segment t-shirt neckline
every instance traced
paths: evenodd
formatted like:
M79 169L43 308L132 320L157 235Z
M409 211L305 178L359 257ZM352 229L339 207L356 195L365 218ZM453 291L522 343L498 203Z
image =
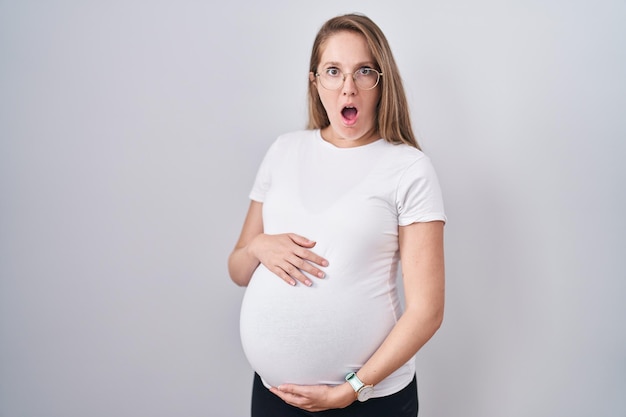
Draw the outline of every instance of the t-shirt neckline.
M385 142L383 138L379 138L369 143L352 147L341 147L337 146L330 142L324 139L321 134L321 129L317 129L315 133L318 140L322 145L328 147L326 148L332 149L338 152L348 152L373 147Z

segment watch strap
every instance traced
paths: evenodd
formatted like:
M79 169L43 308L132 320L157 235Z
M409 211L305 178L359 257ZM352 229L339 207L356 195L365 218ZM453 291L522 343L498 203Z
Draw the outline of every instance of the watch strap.
M346 375L345 380L350 383L356 394L362 389L365 385L358 377L355 372L350 372L350 373Z

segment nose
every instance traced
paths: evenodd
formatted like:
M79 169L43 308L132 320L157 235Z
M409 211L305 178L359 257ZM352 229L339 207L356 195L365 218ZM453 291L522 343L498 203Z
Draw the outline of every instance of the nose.
M355 95L357 91L357 89L354 78L353 74L344 74L344 82L342 87L342 91L343 95Z

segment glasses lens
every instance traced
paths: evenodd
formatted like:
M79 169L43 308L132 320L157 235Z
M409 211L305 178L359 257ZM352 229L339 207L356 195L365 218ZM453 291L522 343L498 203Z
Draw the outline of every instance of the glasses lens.
M343 75L335 69L330 69L332 70L327 70L322 72L318 74L322 85L325 89L333 90L337 89L341 87L343 83Z
M356 85L360 88L366 90L374 88L378 84L379 78L379 74L376 70L369 68L361 68L354 73L354 77Z

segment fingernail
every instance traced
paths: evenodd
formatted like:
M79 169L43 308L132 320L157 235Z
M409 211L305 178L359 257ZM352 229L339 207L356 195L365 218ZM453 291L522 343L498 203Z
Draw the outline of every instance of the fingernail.
M324 266L328 266L329 262L328 264L328 261L324 260L323 262L322 260L322 265Z
M325 276L326 275L322 272L320 272L317 274L319 278L324 278Z
M293 280L292 279L289 283L291 286L295 286L296 284L297 283Z
M310 280L306 280L305 283L305 285L310 287L311 285L312 287L312 282Z

